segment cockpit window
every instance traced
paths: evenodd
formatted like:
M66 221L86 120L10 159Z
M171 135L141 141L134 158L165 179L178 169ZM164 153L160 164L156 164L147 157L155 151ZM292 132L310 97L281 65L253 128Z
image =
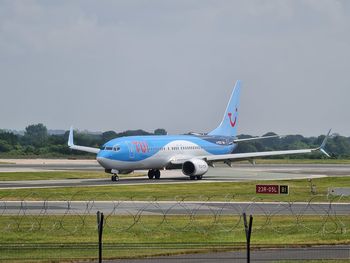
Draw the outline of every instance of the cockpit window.
M120 146L118 145L116 145L112 147L110 146L103 146L102 145L101 150L113 151L111 150L115 151L119 151L120 150Z

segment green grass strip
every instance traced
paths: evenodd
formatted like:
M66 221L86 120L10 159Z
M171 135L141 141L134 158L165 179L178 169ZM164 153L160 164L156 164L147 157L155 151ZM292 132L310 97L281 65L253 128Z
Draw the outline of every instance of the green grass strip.
M226 250L231 250L237 247L241 247L245 239L242 219L238 216L221 216L217 218L210 216L197 216L191 219L186 216L167 216L166 220L161 216L142 215L138 220L131 216L115 216L107 217L104 232L104 244L118 244L114 247L106 245L105 258L114 258L137 257ZM96 251L94 245L97 240L96 216L43 216L39 217L25 216L1 216L0 221L0 260L9 259L17 260L24 259L87 259L96 257ZM350 218L343 216L306 216L297 219L289 216L276 216L268 219L263 216L254 216L252 239L252 245L261 247L298 246L330 244L350 244L350 231L344 229L350 227Z
M310 190L310 183L307 179L274 181L231 182L217 183L192 183L188 182L175 184L158 184L136 185L120 185L117 183L109 186L87 187L76 187L28 189L4 189L0 190L0 200L167 200L206 201L206 200L217 201L287 201L285 202L296 201L329 202L330 200L340 202L350 202L350 197L345 197L341 198L337 197L330 199L327 195L329 187L350 187L350 177L326 177L311 180L316 187L316 194L312 194ZM290 195L281 195L255 194L256 184L278 184L289 185L290 191Z
M35 180L51 180L72 179L96 179L101 178L105 179L110 177L110 175L104 172L92 171L45 171L41 172L0 172L0 181L12 181ZM144 176L144 173L131 173L133 174L123 175L124 174L119 175L120 178L127 177L135 177Z

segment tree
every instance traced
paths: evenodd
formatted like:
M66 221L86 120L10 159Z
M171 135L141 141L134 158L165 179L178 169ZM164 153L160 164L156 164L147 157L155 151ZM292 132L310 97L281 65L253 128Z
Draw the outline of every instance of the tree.
M236 153L242 153L253 152L257 152L257 150L254 144L250 142L240 142L237 147L235 151L233 152Z
M167 131L165 129L159 128L155 130L154 133L156 135L167 135Z
M47 142L48 136L47 128L41 123L37 124L33 124L26 127L24 137L24 142L29 145L31 145L37 148L40 147L44 146Z
M13 146L15 146L18 142L18 136L12 133L13 132L0 131L0 140L4 140L5 141L9 144Z
M11 145L4 140L0 140L0 152L7 152L11 150L12 149Z
M118 137L129 136L135 136L148 135L152 135L152 134L143 130L139 129L137 130L128 130L117 134Z
M341 136L335 136L335 137L330 139L327 144L326 147L326 151L328 151L330 153L340 157L349 157L350 155L350 142L347 137ZM319 142L322 138L323 137L319 137Z
M107 132L103 132L102 135L102 143L106 143L108 141L117 137L117 133L113 131L105 131Z

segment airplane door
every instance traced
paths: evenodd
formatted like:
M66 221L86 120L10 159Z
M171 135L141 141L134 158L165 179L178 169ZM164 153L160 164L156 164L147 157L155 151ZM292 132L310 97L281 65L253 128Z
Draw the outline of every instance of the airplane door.
M128 147L129 151L129 158L132 158L133 160L134 156L134 149L133 145L129 142L127 142Z

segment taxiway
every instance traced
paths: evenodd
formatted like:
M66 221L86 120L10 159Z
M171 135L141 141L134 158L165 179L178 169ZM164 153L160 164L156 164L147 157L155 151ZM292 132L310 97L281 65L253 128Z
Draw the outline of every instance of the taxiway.
M92 200L90 201L0 201L0 215L31 215L29 214L38 215L84 215L88 214L95 215L97 211L103 212L107 215L184 215L192 216L197 215L242 215L243 212L254 215L288 215L292 216L301 215L323 215L331 216L350 215L350 203L314 202L253 202L224 202L182 201L96 201Z

